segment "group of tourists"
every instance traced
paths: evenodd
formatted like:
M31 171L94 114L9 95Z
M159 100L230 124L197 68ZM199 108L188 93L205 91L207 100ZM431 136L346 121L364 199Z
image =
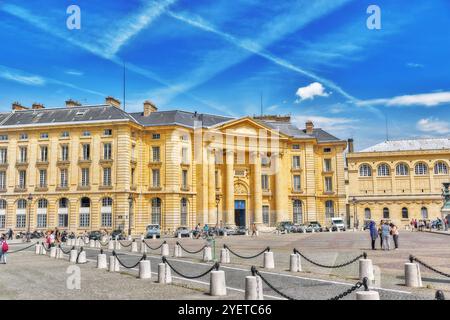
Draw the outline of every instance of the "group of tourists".
M375 243L376 245L376 239L380 236L380 248L384 250L391 250L391 235L394 243L394 250L398 249L399 245L399 231L397 226L387 221L381 220L379 226L378 228L374 220L370 222L369 226L371 241L372 250L376 250Z

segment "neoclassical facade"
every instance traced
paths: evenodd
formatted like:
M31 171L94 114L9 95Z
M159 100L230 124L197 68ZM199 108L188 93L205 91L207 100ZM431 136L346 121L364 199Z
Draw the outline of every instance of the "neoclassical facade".
M273 226L282 221L329 223L330 217L346 215L344 176L344 153L347 143L314 126L309 121L302 130L292 124L289 117L270 116L233 118L174 110L161 112L149 101L144 102L143 111L128 113L123 110L118 100L108 96L104 104L87 106L68 100L65 107L47 109L36 103L30 109L14 102L11 112L0 113L0 232L10 228L16 231L37 230L58 227L76 232L105 229L110 230L122 228L135 234L143 232L148 224L157 223L165 230L173 230L182 224L192 228L197 224L258 225Z
M378 222L383 219L388 219L400 226L407 226L412 219L435 219L442 216L440 210L443 204L441 195L443 183L450 181L450 139L415 139L413 140L400 140L386 141L361 151L347 154L349 181L349 193L350 215L356 214L361 226L364 219L373 219Z

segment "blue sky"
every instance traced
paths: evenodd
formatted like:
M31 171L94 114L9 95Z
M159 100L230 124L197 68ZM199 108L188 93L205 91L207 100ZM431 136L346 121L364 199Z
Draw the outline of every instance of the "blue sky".
M161 0L96 1L88 0L0 1L0 111L9 110L13 100L28 106L37 101L49 107L61 106L70 98L89 104L101 103L108 94L122 99L122 62L126 62L127 92L127 111L142 110L142 101L149 99L155 102L160 110L179 109L235 116L259 114L261 93L265 114L291 114L293 121L302 127L307 119L343 139L354 137L357 150L385 140L387 117L389 139L448 136L450 132L450 61L450 0L423 1L419 0L301 0L297 1ZM66 27L67 7L74 4L81 8L81 30L70 30ZM381 30L369 30L366 25L367 9L373 3L381 8Z

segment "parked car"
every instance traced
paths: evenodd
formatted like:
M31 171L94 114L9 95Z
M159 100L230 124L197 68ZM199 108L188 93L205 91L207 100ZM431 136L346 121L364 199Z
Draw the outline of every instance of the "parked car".
M117 229L118 230L113 230L111 234L112 239L115 239L117 235L117 239L120 240L125 240L126 238L124 233L123 230Z
M159 224L148 224L146 228L146 234L145 238L152 238L154 234L157 238L160 238L160 228Z
M94 231L92 231L88 233L88 236L89 240L101 240L102 236L102 232L98 230Z
M235 230L234 236L235 235L245 235L246 233L246 227L244 226L237 226Z
M180 226L182 227L178 227L175 232L175 237L178 237L180 235L182 237L189 237L190 231L186 226Z
M323 230L321 224L316 221L311 221L306 229L306 232L313 232L314 229L314 232L322 232Z
M338 231L338 230L342 231L346 231L345 223L344 222L342 218L334 217L335 218L331 218L331 226L330 226L332 231Z
M288 221L283 221L278 224L277 229L278 230L281 232L292 232L293 225L292 222Z
M292 232L301 233L305 233L306 231L306 227L307 229L306 225L302 224L294 224L292 228Z

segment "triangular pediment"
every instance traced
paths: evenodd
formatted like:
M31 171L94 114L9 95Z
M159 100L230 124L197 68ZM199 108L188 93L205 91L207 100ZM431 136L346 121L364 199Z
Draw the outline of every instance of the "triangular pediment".
M210 128L210 129L219 131L224 133L241 136L258 136L260 130L265 130L268 135L282 137L287 137L282 133L274 129L259 121L255 121L255 120L249 117L243 117L245 118L234 119L230 121L223 123L217 125Z

